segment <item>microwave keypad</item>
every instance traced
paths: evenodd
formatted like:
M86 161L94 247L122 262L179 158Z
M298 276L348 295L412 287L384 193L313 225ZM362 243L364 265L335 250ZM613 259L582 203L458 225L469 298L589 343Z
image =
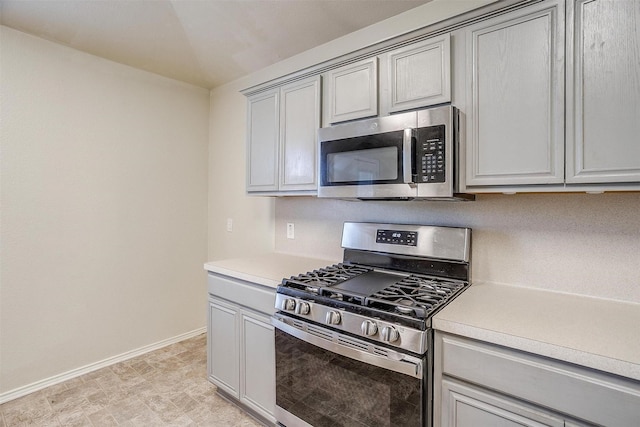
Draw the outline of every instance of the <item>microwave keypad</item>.
M418 182L427 183L432 183L445 182L445 126L441 125L418 129L418 138L417 155L419 166Z

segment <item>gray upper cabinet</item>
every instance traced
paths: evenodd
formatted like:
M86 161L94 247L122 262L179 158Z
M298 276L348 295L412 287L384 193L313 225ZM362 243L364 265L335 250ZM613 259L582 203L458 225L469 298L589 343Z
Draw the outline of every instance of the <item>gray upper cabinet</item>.
M451 102L450 36L449 33L435 37L397 49L387 53L381 57L381 78L382 86L380 91L383 114L418 108L443 103Z
M279 130L279 110L278 106L279 90L275 89L248 98L247 113L247 191L278 191L278 152Z
M294 190L317 190L316 155L317 130L320 126L320 76L283 86L280 90L281 95L280 112L280 181L279 190L283 191Z
M377 58L372 58L349 64L326 72L325 113L326 120L322 125L328 125L340 122L378 115L378 69Z
M567 5L568 48L567 60L567 183L609 183L640 182L640 1L602 0L568 0Z
M309 193L317 190L316 153L317 131L320 126L320 99L321 81L319 75L310 78L294 82L248 97L247 146L247 189L248 193L286 195L293 191Z
M466 103L466 158L465 183L467 187L498 186L564 183L564 1L549 0L495 17L462 29L465 46L465 58L460 63L466 63L465 83Z

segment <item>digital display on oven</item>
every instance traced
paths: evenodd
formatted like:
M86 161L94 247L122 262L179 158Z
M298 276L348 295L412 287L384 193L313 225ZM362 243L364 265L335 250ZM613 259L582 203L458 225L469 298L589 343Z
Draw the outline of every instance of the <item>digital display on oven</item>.
M418 233L410 231L388 230L378 229L376 237L376 243L392 244L396 245L415 246L417 245L417 237Z

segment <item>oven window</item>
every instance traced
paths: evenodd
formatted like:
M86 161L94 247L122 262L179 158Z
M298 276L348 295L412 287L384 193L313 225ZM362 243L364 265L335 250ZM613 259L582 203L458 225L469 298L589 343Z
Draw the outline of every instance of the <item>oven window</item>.
M327 154L327 179L329 183L360 182L365 182L389 180L396 180L398 176L397 160L398 156L398 148L394 146L378 148L332 153Z
M309 344L276 328L276 405L315 427L357 426L361 427L400 426L423 426L426 415L426 402L425 381L348 358Z

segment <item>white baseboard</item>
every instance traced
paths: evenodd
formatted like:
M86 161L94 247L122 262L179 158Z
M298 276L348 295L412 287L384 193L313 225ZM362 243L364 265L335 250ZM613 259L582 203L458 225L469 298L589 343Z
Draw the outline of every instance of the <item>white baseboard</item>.
M138 356L161 348L184 340L206 332L206 326L168 339L164 340L142 347L78 368L14 389L0 394L0 404L4 403L68 380L97 370Z

